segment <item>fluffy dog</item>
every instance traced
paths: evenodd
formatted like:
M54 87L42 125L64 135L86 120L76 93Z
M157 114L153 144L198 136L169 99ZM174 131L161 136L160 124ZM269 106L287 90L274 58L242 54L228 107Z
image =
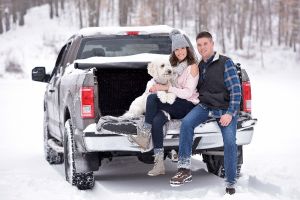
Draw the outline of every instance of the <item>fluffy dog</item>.
M169 58L159 58L149 63L147 68L148 72L148 74L152 76L153 78L149 81L148 81L145 92L140 96L135 99L131 104L128 111L123 115L123 117L128 118L136 117L141 115L145 113L146 109L146 103L148 95L151 94L149 91L151 87L155 84L159 83L160 84L169 84L173 86L174 86L176 74L175 75L172 67L168 59ZM166 103L173 104L176 98L176 96L174 93L170 93L165 91L157 91L157 95L160 100L162 103Z

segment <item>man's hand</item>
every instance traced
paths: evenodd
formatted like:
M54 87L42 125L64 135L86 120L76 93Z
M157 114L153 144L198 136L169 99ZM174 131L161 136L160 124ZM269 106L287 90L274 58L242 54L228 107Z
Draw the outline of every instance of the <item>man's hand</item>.
M232 115L228 114L225 114L221 116L220 121L219 121L222 126L228 126L230 123L232 119Z

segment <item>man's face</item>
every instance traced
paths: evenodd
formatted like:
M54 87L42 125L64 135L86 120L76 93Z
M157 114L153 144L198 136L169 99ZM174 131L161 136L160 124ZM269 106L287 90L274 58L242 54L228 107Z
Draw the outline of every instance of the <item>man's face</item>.
M196 41L197 45L197 49L199 53L202 57L203 60L206 61L213 55L214 51L214 44L212 40L213 39L202 37L204 38L200 38Z

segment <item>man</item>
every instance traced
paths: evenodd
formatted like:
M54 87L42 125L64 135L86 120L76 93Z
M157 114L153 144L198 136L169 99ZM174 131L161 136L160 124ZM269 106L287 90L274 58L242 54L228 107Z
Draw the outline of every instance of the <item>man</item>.
M196 36L197 50L203 58L199 64L200 76L197 88L199 92L199 97L200 103L191 110L183 119L180 131L179 150L178 171L175 176L172 177L170 181L171 186L178 186L192 181L191 166L191 158L194 132L194 128L207 120L209 115L212 115L216 120L221 130L224 144L224 164L226 180L226 193L233 194L235 193L236 174L237 164L237 154L236 135L237 121L241 97L241 90L239 78L233 62L230 58L220 55L216 52L214 52L214 44L212 36L209 32L201 32Z

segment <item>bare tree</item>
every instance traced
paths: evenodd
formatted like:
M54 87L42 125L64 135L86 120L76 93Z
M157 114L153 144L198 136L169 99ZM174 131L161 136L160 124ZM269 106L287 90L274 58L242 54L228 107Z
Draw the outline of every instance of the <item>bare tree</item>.
M82 11L82 4L81 0L77 0L77 5L79 13L79 27L82 28L83 28L83 24Z
M248 32L248 36L250 36L251 38L252 34L253 23L254 13L254 4L255 6L254 0L250 1L250 8L251 6L250 11L249 23Z
M120 26L124 26L128 25L129 14L129 10L132 5L132 0L119 0L119 22Z
M9 9L7 6L4 11L5 19L5 28L6 32L10 30L10 20Z
M166 10L166 0L161 0L159 1L160 5L159 3L160 11L160 17L161 15L160 20L160 24L165 24L166 18L165 14Z
M53 19L54 8L53 7L53 0L48 0L50 11L49 16L50 14L50 19Z
M100 7L100 0L87 0L86 3L87 1L88 9L88 26L98 26L99 24Z
M175 18L176 8L177 0L174 0L172 4L172 26L175 27Z
M273 38L272 23L272 13L271 4L271 0L268 0L267 10L269 11L267 12L268 18L268 23L269 21L268 26L268 36L270 40L270 44L272 47L273 43Z
M59 17L59 5L58 7L59 3L58 0L54 0L55 16L58 17Z
M226 51L225 35L224 31L225 32L224 28L226 27L224 27L225 21L225 13L224 15L225 2L226 1L222 0L218 3L220 3L220 7L219 7L220 9L218 21L219 21L219 31L218 31L220 36L220 40L219 40L221 44L222 48L222 51L225 55Z
M18 4L18 0L11 0L12 6L12 13L13 23L16 24L17 22L17 15L18 7L17 9Z
M298 0L293 0L292 5L292 28L290 42L290 47L293 47L294 51L296 51L296 46L298 35L299 35L300 23L299 8L300 4Z
M2 20L3 22L2 17L2 13L3 15L2 11L3 7L2 6L2 0L0 0L0 34L4 33L3 32L3 27Z
M63 10L64 10L65 0L60 0L61 8Z

